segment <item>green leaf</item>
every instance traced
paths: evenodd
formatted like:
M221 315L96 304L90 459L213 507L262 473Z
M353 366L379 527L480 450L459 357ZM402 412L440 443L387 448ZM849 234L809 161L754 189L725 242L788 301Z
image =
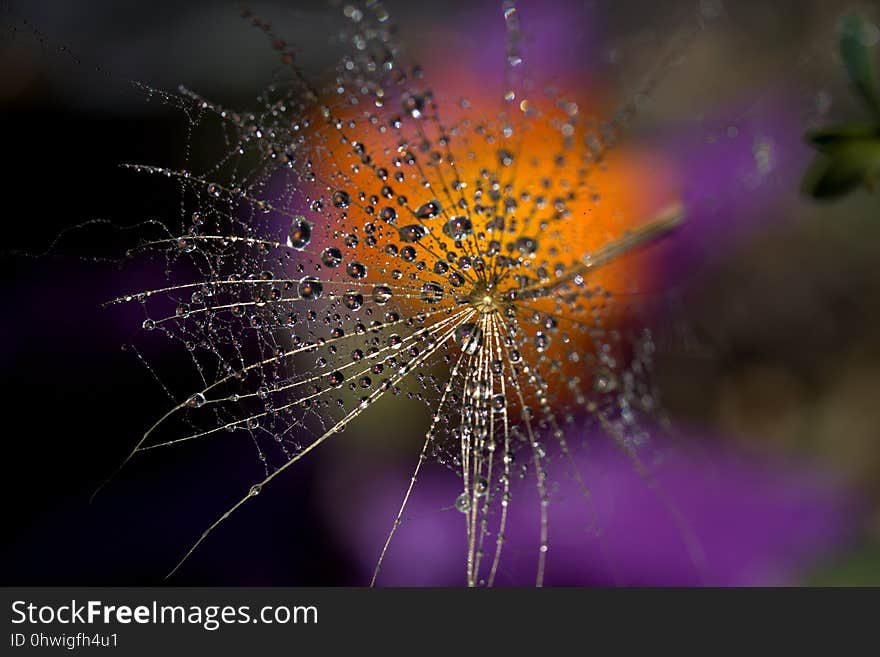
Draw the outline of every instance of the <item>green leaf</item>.
M805 141L823 152L828 152L844 142L867 139L880 139L880 123L848 123L834 126L828 126L808 131L804 136Z
M876 115L880 116L880 78L878 78L876 62L878 57L876 42L869 45L871 30L876 28L863 17L857 14L850 14L843 19L840 43L841 54L851 83L859 92L870 108Z
M819 155L814 161L804 177L801 188L802 192L817 199L830 199L839 197L863 183L871 187L880 175L880 140L854 139L847 141L843 141Z
M880 541L869 538L862 539L855 549L851 549L844 552L837 550L816 570L814 570L805 583L809 586L838 587L847 586L880 586Z
M854 189L861 181L861 171L857 169L845 168L828 156L818 156L814 161L805 175L801 185L801 192L816 199L831 199L839 197Z

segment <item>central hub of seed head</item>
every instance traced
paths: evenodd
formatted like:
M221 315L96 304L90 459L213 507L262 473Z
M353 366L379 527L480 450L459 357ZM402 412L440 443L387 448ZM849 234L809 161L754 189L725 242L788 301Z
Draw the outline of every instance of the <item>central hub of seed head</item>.
M497 312L501 314L510 303L503 299L503 295L499 291L495 285L481 281L475 284L467 299L468 303L479 312L482 314L487 314Z

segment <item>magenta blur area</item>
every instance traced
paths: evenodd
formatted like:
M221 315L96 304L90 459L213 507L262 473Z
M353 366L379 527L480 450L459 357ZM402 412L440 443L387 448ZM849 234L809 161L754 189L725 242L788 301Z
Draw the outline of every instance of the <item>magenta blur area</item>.
M547 585L775 586L880 584L880 192L869 184L880 172L880 120L849 81L838 43L849 3L783 0L760 2L519 1L522 57L542 84L571 90L597 113L610 112L662 64L663 74L633 101L640 113L621 140L627 157L662 163L640 190L620 183L627 195L648 197L668 177L688 221L659 248L638 302L642 319L655 330L652 379L660 393L628 453L584 410L568 417L570 458L558 444L547 449ZM250 109L279 69L278 51L234 6L211 2L11 2L0 7L0 85L4 170L0 351L4 520L1 584L159 585L196 538L267 473L252 443L234 432L137 454L90 503L92 492L121 464L151 423L201 385L185 347L142 330L144 310L136 304L101 305L129 292L163 286L167 262L163 257L125 258L153 221L181 216L181 195L160 176L138 175L120 164L207 168L224 148L222 131L191 130L187 114L144 88L175 92L181 84L226 107ZM426 405L401 394L392 405L371 409L283 473L220 525L168 582L181 585L367 585L412 476L431 414ZM441 99L502 87L507 46L501 1L432 2L385 1L401 38ZM387 586L463 586L468 547L457 464L429 459L423 467L376 583ZM324 85L331 80L347 3L273 0L252 5L287 42L304 72ZM866 125L857 147L868 172L833 199L813 199L801 183L818 151L803 138L810 129L850 122ZM495 586L534 585L542 504L532 477L512 476L504 547ZM880 70L880 13L867 11L861 43ZM691 23L699 26L676 57L665 63L658 53ZM487 537L487 560L497 543Z

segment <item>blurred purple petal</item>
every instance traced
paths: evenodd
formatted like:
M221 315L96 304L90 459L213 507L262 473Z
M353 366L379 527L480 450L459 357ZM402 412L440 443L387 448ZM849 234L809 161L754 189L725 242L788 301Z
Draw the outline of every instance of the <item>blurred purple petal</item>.
M661 141L657 148L675 161L681 178L682 198L688 213L688 220L670 247L670 270L684 273L729 253L735 248L761 231L786 220L791 214L787 209L799 201L798 181L811 153L800 139L805 126L790 118L799 114L799 106L793 99L781 93L766 97L758 103L751 102L739 108L733 103L686 130L677 130Z
M582 75L590 73L589 67L597 58L597 8L590 4L579 4L570 0L550 0L537 4L522 4L517 7L515 16L523 27L522 38L519 49L528 70L540 74L544 82L559 76L577 76L580 82L584 81ZM439 24L430 28L430 38L413 45L428 68L432 79L447 73L450 53L455 53L456 61L467 62L466 72L453 66L454 77L467 76L497 84L502 82L506 65L507 35L502 3L494 3L473 5L460 9L454 23Z
M718 446L662 451L662 460L651 466L659 484L698 541L706 560L701 570L691 557L679 526L660 497L617 449L599 447L606 439L596 435L591 448L576 458L577 466L592 495L594 513L565 461L556 459L550 464L551 480L557 484L550 507L550 541L546 581L547 585L776 585L796 583L799 573L830 550L852 539L858 529L860 505L854 493L828 473L807 465L762 458ZM419 480L385 561L379 583L383 585L460 585L464 584L465 517L451 507L460 490L460 481L452 472L437 466L428 466ZM372 484L349 477L345 495L348 503L330 498L324 502L335 511L330 520L344 547L348 548L363 580L368 582L378 555L402 499L410 473L401 464L369 477ZM497 585L533 585L537 560L539 512L532 480L515 485ZM485 542L486 559L491 559L496 541L492 533ZM497 510L489 523L496 527Z

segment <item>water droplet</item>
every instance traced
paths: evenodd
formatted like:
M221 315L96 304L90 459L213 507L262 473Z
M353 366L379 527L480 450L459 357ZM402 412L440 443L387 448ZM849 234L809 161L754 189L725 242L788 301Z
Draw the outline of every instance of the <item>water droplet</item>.
M617 388L617 381L615 376L610 372L606 370L600 370L595 373L593 380L593 388L596 392L603 393L611 392Z
M483 335L482 329L476 323L466 323L457 328L455 334L455 340L464 353L471 355L475 354L482 345Z
M536 349L539 353L544 352L549 346L551 341L550 336L540 331L536 333L533 343Z
M303 217L298 215L293 218L288 232L287 245L292 248L299 250L304 249L310 242L312 234L312 225Z
M536 239L528 237L521 237L516 240L516 249L521 255L528 256L534 255L537 251L538 247L538 243Z
M417 119L421 117L424 111L425 102L423 95L408 95L404 97L402 103L404 111L412 117Z
M340 249L336 247L326 247L321 254L321 260L324 265L329 268L336 268L342 263L342 253Z
M353 261L348 263L346 267L346 271L348 275L352 278L357 279L362 279L366 277L367 273L367 267L363 264L357 261Z
M437 217L441 213L442 209L438 200L432 200L418 207L415 212L416 216L421 219L432 219Z
M350 195L346 191L342 190L338 190L333 193L332 200L333 205L337 208L344 209L349 207L351 202Z
M191 408L198 408L202 406L206 403L206 399L203 393L196 393L189 398L186 402L186 405Z
M363 296L359 292L348 290L343 297L343 304L350 310L359 310L363 305Z
M380 217L386 222L393 225L396 223L397 217L397 213L395 209L391 207L383 207L380 213Z
M436 302L441 301L444 295L444 291L442 287L435 283L429 282L424 284L421 290L421 300L428 302Z
M400 228L398 231L399 237L401 241L411 243L417 242L427 235L429 231L426 227L418 224L412 224Z
M460 240L469 237L473 232L473 226L471 220L466 216L455 216L446 222L443 227L443 233L448 237L455 240Z
M462 513L467 513L470 507L470 501L469 497L467 493L461 493L456 499L454 505L456 510Z
M299 297L306 300L314 300L320 298L323 293L323 287L319 279L309 276L305 276L298 284L298 288L297 288Z
M392 290L388 286L382 285L376 285L372 291L372 298L374 302L380 305L387 303L392 297Z

